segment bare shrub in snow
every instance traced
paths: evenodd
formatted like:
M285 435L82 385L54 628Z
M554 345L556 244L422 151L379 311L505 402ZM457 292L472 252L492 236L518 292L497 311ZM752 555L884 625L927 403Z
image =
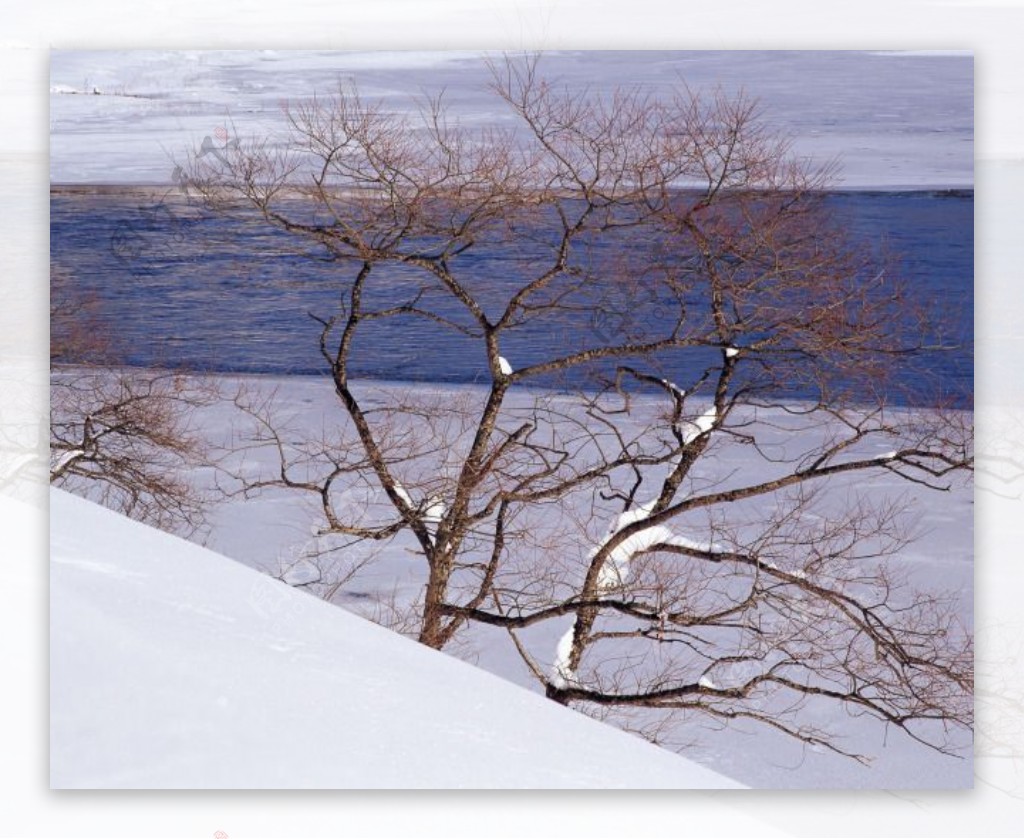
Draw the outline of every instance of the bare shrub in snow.
M131 517L166 530L192 534L203 526L211 497L197 489L191 471L208 463L206 441L192 423L194 410L217 400L217 386L168 371L138 369L119 366L122 358L109 324L98 315L90 299L76 288L72 272L55 265L51 281L50 483L90 498Z

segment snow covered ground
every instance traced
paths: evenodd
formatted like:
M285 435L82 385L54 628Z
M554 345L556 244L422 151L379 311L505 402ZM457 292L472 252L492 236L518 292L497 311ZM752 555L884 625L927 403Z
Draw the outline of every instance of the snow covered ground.
M268 696L270 714L282 713L289 729L305 731L304 713L319 721L317 702L336 691L345 671L333 672L337 655L351 659L355 652L333 653L305 629L306 619L354 626L376 645L387 636L344 613L342 609L388 621L387 601L399 606L416 598L423 584L423 567L402 539L379 551L364 544L352 549L351 563L372 556L373 561L335 595L333 607L263 576L232 577L219 561L190 576L190 590L163 603L135 604L129 595L133 559L111 564L109 544L79 558L95 565L61 566L61 546L82 529L73 523L74 502L60 497L52 512L56 569L80 590L97 582L120 585L107 594L119 597L132 616L158 612L177 624L154 638L143 625L141 660L176 637L174 665L182 673L192 656L205 654L207 639L216 653L242 662L239 683L270 661L288 660L310 684L294 693L276 694L279 679L257 681L256 694ZM872 756L870 767L806 745L757 724L721 726L689 718L681 730L682 754L748 786L772 788L867 788L914 789L966 787L973 783L969 743L958 757L946 757L876 723L852 717L836 707L808 707L814 721L843 732L843 746ZM206 546L270 575L291 569L288 579L301 583L316 541L310 532L316 513L295 493L269 491L249 501L236 499L215 507ZM973 584L972 499L969 487L946 493L921 492L919 527L924 537L901 554L901 564L916 582L960 593L964 620L970 624ZM276 389L278 402L287 407L289 433L300 434L331 427L339 413L329 381L303 377L246 377L247 389ZM474 626L449 652L536 693L537 684L500 629ZM209 726L240 712L242 729L263 712L254 695L230 688L229 672L212 673L193 706ZM241 441L241 422L225 405L199 415L204 432L217 442ZM532 649L555 656L559 639L570 624L550 620L524 637ZM736 447L716 460L716 468L750 477L750 447ZM99 647L134 644L137 622L120 632L113 624L96 640ZM432 393L434 399L455 403L471 395L473 386L450 387ZM247 451L244 465L251 475L272 465L267 452ZM365 382L364 399L383 401L400 386ZM375 690L390 702L388 679L377 676L375 688L353 701L368 703ZM420 764L405 777L410 787L433 785ZM243 591L230 596L234 611L224 611L220 592L225 585L233 592L244 579ZM453 667L444 656L414 657L415 671L429 661ZM62 620L67 603L58 598L52 603L53 620ZM290 695L312 697L313 706L288 704ZM531 397L524 392L510 395L510 410ZM877 490L903 492L908 488L890 480ZM327 691L311 686L315 672L326 678ZM150 684L158 673L147 666L145 684ZM71 602L71 621L85 607ZM101 685L96 704L119 694L103 694ZM516 776L502 775L513 786L522 785ZM145 537L160 545L163 537L153 533ZM256 624L238 634L238 622ZM192 547L187 555L208 557ZM67 678L69 689L81 672ZM572 397L554 395L567 405ZM366 503L357 492L352 503ZM459 785L457 777L441 785ZM138 534L133 524L125 533ZM552 775L546 784L559 785Z
M467 125L496 124L509 116L486 88L489 77L483 53L472 51L339 52L262 50L164 51L54 51L50 58L50 176L53 183L170 183L175 160L207 140L216 147L236 136L280 134L286 126L281 103L331 93L339 83L355 82L365 96L400 111L415 108L412 96L441 92ZM546 76L577 90L639 84L664 94L683 82L694 90L744 91L762 102L765 121L794 137L794 152L822 163L841 157L841 187L852 188L973 187L973 59L969 52L945 51L642 51L563 51L546 54L543 65Z
M417 644L200 547L142 525L60 490L51 490L51 787L66 788L735 788L741 785L689 760L570 711L485 672Z

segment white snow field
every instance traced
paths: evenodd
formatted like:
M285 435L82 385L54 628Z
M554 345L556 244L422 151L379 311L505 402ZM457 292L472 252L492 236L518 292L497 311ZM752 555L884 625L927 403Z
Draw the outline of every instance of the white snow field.
M282 104L334 92L340 84L355 83L366 97L399 112L416 108L411 96L442 91L464 125L500 125L509 115L486 90L489 77L484 53L469 51L413 51L367 52L243 50L197 51L132 51L54 50L50 62L50 174L52 183L170 183L175 161L207 141L215 147L237 137L279 135L286 126ZM720 86L731 94L741 90L763 103L765 120L794 138L794 152L822 164L842 155L841 187L900 189L973 186L973 59L970 53L933 51L620 51L553 51L543 56L544 75L574 90L607 90L619 84L642 84L663 95L681 85L708 92Z
M215 554L57 492L50 513L53 558L53 785L74 785L60 767L77 765L98 786L168 786L164 767L152 768L153 777L124 777L116 754L92 749L87 732L98 727L94 740L121 743L128 757L168 755L183 786L539 787L712 785L658 769L634 773L622 748L652 754L646 743L550 704L502 629L470 625L441 656L363 619L408 632L399 617L420 596L425 579L415 543L403 536L384 546L356 543L339 558L340 570L359 569L324 602L306 584L336 578L331 565L319 564L318 511L299 493L271 488L248 500L236 495L211 507L209 532L200 538ZM739 719L726 726L698 716L688 717L647 763L680 771L676 752L742 785L758 788L958 789L973 784L970 735L964 734L954 756L943 755L884 725L831 704L809 702L804 719L837 732L839 745L870 757L866 765ZM973 626L973 492L968 482L938 493L879 475L869 491L916 502L911 528L921 537L901 551L896 565L916 587L953 593L964 626ZM285 440L308 440L340 427L340 410L329 378L255 376L219 376L225 394L240 389L259 403L272 394ZM250 424L227 400L199 411L193 420L212 445L239 448L225 465L252 478L278 468L271 449L249 447ZM463 408L482 398L480 386L358 382L364 404L379 407L397 398ZM730 446L711 457L700 481L765 480L775 472L746 446ZM519 635L539 665L564 680L561 644L572 622L568 617L532 626ZM481 744L513 743L515 759L502 759L500 767L472 770L464 752ZM765 446L777 454L793 441L792 420L776 417L766 428ZM371 488L339 487L339 502L363 510L385 502ZM526 411L542 393L520 388L508 396L509 412ZM624 523L611 514L589 544L576 545L580 555ZM606 735L617 741L610 764L576 749L603 749ZM542 398L571 415L574 396L551 391ZM332 753L361 755L358 767L317 751L327 741ZM829 496L839 506L849 499L850 481L837 484ZM634 404L637 423L658 410L657 401ZM419 499L424 487L411 472L402 491ZM628 574L628 557L620 557L608 574ZM563 528L546 514L532 523L539 528ZM670 534L686 541L707 536L700 530ZM709 413L693 423L695 433L711 426ZM216 475L204 469L196 481L212 486ZM892 441L880 440L877 457L886 456ZM450 761L430 757L436 749L449 750ZM174 563L160 559L173 545Z
M742 785L684 758L567 709L468 664L426 648L204 548L150 528L65 492L51 489L51 671L50 774L52 788L734 788ZM763 836L764 824L749 825Z

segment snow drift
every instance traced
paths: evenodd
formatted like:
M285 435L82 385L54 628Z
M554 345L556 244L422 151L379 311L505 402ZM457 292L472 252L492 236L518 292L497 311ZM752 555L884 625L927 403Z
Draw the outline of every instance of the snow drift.
M741 785L683 758L555 704L467 664L421 646L203 548L145 526L59 490L51 490L51 787L66 788L734 788Z

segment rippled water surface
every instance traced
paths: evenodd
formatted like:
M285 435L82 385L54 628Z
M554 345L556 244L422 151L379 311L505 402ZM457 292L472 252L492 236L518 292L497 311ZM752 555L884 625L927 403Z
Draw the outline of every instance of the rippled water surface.
M55 192L51 198L51 258L54 265L67 270L108 320L116 325L128 362L139 365L181 365L210 371L315 374L326 372L317 348L320 328L309 313L325 318L337 311L338 275L351 276L352 266L323 260L323 254L304 248L280 233L198 213L155 194L114 190L107 192ZM914 294L948 308L955 318L940 339L958 347L905 358L894 400L928 404L944 397L940 391L970 393L973 369L973 195L968 192L851 193L831 194L829 202L853 234L876 252L897 255ZM353 365L354 374L371 378L439 382L473 382L488 377L481 344L452 331L439 331L431 320L404 316L361 331ZM510 331L503 339L502 353L519 368L574 347L599 345L602 332L622 328L622 318L638 318L629 300L601 294L614 305L598 317L568 313L556 321L545 319ZM459 270L487 308L494 310L506 300L530 254L528 245L470 252L460 257ZM660 359L663 374L688 382L694 358L680 355ZM392 270L384 287L399 300L413 288L411 276ZM466 322L452 304L439 297L430 304L439 314ZM642 300L644 318L657 319L658 300ZM609 259L616 246L592 254L594 260ZM806 396L796 387L791 396Z

